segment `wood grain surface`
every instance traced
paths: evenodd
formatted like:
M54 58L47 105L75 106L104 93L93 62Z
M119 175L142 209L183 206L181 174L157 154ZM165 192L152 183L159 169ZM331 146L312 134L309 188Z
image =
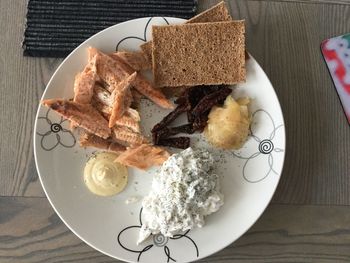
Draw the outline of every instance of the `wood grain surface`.
M349 245L350 241L350 207L344 206L335 206L331 207L323 206L275 205L270 205L259 221L241 238L236 242L218 253L199 261L220 263L229 262L350 262L350 255ZM13 262L20 263L42 262L47 263L70 262L118 262L96 251L80 241L75 235L66 228L50 206L46 199L39 198L3 197L0 204L0 262L5 263Z
M33 58L23 57L21 45L25 23L26 5L26 1L18 0L0 0L0 30L1 34L0 41L0 85L1 89L0 96L0 112L2 113L0 117L0 128L1 140L0 153L1 171L0 196L44 196L36 171L33 155L33 147L32 143L34 120L38 104L46 84L54 71L59 64L61 60L53 59Z
M253 0L256 1L273 2L282 2L299 3L304 3L321 4L331 4L346 5L350 3L350 0ZM249 0L247 1L252 1L250 0Z
M350 25L346 17L349 17L350 5L308 4L286 2L252 1L229 1L233 17L246 19L247 29L247 45L249 50L262 66L271 80L280 99L286 122L287 138L287 156L282 179L273 201L279 203L308 204L330 204L345 205L350 204L350 178L349 174L350 168L350 131L328 73L320 53L319 46L323 39L350 31ZM7 113L0 116L1 133L6 140L1 141L0 153L2 174L0 188L0 196L44 196L36 173L33 155L32 138L34 119L39 99L48 80L61 61L57 59L29 58L23 57L20 45L23 33L26 4L22 1L0 0L1 25L17 25L13 27L5 26L1 27L3 37L0 40L0 58L7 63L0 64L1 100L0 110ZM201 9L205 8L216 1L201 1ZM16 11L16 15L10 14Z
M281 203L306 204L327 204L350 205L350 130L328 72L320 52L320 43L327 38L350 32L349 14L350 10L350 5L306 4L286 2L240 1L231 1L231 10L235 17L246 19L247 41L248 49L261 65L269 77L278 95L284 114L287 136L286 160L282 177L277 191L274 197L274 202Z
M257 60L266 72L274 86L281 103L286 123L287 137L287 154L283 174L272 204L249 232L231 246L200 262L350 262L350 130L319 49L321 41L327 38L350 32L350 0L275 0L263 1L227 0L234 18L245 19L248 50ZM118 262L94 250L75 237L55 214L45 197L38 178L34 162L32 141L34 121L38 102L51 75L60 63L61 59L27 58L22 56L21 43L25 24L26 0L0 0L0 112L0 199L0 262ZM199 0L199 10L203 10L217 1L211 0Z

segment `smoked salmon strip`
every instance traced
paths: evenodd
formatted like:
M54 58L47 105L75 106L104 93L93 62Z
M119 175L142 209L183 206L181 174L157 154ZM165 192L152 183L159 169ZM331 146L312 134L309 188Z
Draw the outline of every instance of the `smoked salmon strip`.
M113 103L111 98L111 94L100 85L96 84L94 90L94 94L91 102L95 109L102 113L108 120L111 114ZM135 132L140 132L140 127L139 123L141 119L139 114L137 110L131 108L127 108L122 116L118 119L117 119L115 124L119 126L124 126L130 129Z
M42 104L50 108L58 113L67 119L71 121L76 125L83 128L89 132L106 139L111 135L111 130L108 126L108 122L92 105L88 104L82 104L70 101L63 99L50 99L46 100L42 100Z
M135 71L129 72L131 73L126 72L124 68L116 60L105 54L99 51L97 51L96 58L96 65L97 73L103 82L105 82L107 85L106 89L110 92L112 93L115 87L124 79L134 72Z
M141 119L138 111L132 108L128 108L126 111L127 116L129 116L134 120L138 122L140 122Z
M168 109L173 109L174 105L170 102L160 90L155 88L147 79L142 76L143 75L138 74L135 79L134 88L140 93L148 98L156 104L160 106L161 107ZM121 67L125 73L131 74L135 71L127 64L118 56L113 56L114 60L118 62L120 69Z
M108 84L107 88L111 93L118 83L123 79L135 72L135 70L121 59L119 56L113 56L113 58L97 50L93 52L91 50L90 53L95 54L96 58L96 64L97 72L101 79ZM135 80L134 87L136 90L148 98L161 107L170 109L174 108L173 104L167 99L161 91L154 88L150 82L142 76L138 74Z
M98 78L96 70L96 61L95 56L88 64L84 69L83 72L77 74L75 78L74 85L74 102L85 104L89 104L93 95L93 91L97 78Z
M116 121L116 125L119 126L124 126L130 129L135 132L140 133L140 126L139 121L140 121L138 112L136 110L129 108L124 114L123 116ZM108 121L110 117L111 108L105 105L99 101L95 101L93 98L92 104L96 110L97 109ZM133 112L135 111L136 113Z
M166 109L174 109L174 105L170 102L160 90L153 87L151 83L145 78L143 76L139 75L139 77L135 79L135 84L134 88L140 93L152 101L159 106Z
M95 97L100 101L107 106L112 107L113 103L113 102L111 98L111 93L108 91L103 87L99 84L95 84L93 91L94 91L93 97Z
M140 126L138 121L136 121L133 117L132 118L128 112L124 112L126 113L120 118L116 121L116 125L119 126L123 126L128 128L132 130L133 132L140 133Z
M115 152L119 154L125 151L126 147L118 143L113 141L110 139L104 139L93 134L83 131L80 135L79 142L80 146L85 147L92 147L104 150L109 151Z
M128 166L135 167L142 170L145 170L153 166L163 165L161 164L168 159L170 155L167 151L162 148L154 146L147 144L143 144L136 147L131 148L131 147L119 155L115 161Z
M111 57L117 56L123 60L126 63L133 69L136 71L151 69L152 67L152 65L148 59L147 59L142 51L128 52L124 51L120 51L111 54Z
M111 114L109 121L109 126L110 128L114 126L115 125L117 120L123 115L127 108L129 108L131 104L132 100L132 95L130 90L137 75L136 71L133 74L121 81L118 85L114 90L111 95L112 101L113 99L113 104Z
M115 126L114 128L113 126L113 131L112 138L118 141L124 142L129 144L132 145L139 145L147 142L146 138L141 134L140 133L136 133L125 127L119 126Z
M106 105L95 97L93 97L91 103L92 106L104 116L106 116L108 120L111 112L111 107L110 107Z
M95 55L99 53L100 51L96 48L92 47L88 47L87 49L88 55L88 61L91 61Z
M42 104L48 107L70 121L71 128L80 127L79 145L83 147L91 147L116 153L120 156L115 160L123 164L145 170L151 166L160 165L171 155L163 148L151 145L145 136L141 134L140 121L140 115L133 105L139 105L142 97L146 97L161 107L171 109L175 107L165 96L161 90L157 89L144 77L138 71L152 68L142 52L116 52L108 55L91 46L88 50L88 62L83 71L76 75L74 83L74 97L70 100L60 98L43 100Z

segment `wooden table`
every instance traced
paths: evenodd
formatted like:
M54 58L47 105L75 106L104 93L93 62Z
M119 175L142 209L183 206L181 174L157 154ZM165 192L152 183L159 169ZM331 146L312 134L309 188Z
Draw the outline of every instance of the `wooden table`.
M350 262L350 130L320 52L320 42L326 38L350 32L350 0L298 0L260 1L230 0L229 5L234 18L246 19L247 41L248 49L261 65L274 85L283 109L287 132L287 156L282 177L272 202L263 215L251 229L236 242L218 253L199 262ZM38 103L46 84L62 59L30 58L22 56L21 44L25 22L26 0L0 0L0 113L0 172L0 262L117 262L94 250L81 241L62 223L49 204L39 182L34 162L32 141L34 119ZM200 10L204 9L216 1L200 0Z

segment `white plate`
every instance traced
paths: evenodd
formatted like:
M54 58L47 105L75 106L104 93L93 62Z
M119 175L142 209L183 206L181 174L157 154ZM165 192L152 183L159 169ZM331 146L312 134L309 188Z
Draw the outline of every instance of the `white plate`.
M253 99L251 109L253 113L252 134L247 142L240 151L232 152L213 149L206 144L201 135L192 140L192 147L206 147L218 157L217 173L222 175L222 190L225 196L225 204L218 212L207 217L207 223L202 229L196 229L170 240L160 235L154 236L140 246L135 245L140 224L139 216L142 202L126 205L125 200L132 196L143 196L148 193L155 168L146 173L130 168L129 182L125 191L115 197L99 197L90 193L83 183L83 167L91 151L82 149L78 146L77 135L68 131L68 122L46 108L39 106L35 124L34 147L37 168L42 185L51 204L57 213L65 223L75 234L92 247L112 257L131 262L184 262L193 261L207 256L225 247L237 239L252 226L267 206L277 186L282 169L285 153L285 133L283 117L278 99L270 82L258 63L251 57L247 63L247 82L236 86L233 97L248 96ZM91 45L106 52L116 51L116 47L120 49L137 50L144 41L150 39L151 24L181 23L185 20L173 18L142 18L115 25L95 35L83 43L66 58L54 74L46 88L42 99L62 97L71 98L73 94L73 82L75 74L83 69L87 61L86 48ZM168 112L148 102L142 106L142 114L144 130L149 133L150 128Z

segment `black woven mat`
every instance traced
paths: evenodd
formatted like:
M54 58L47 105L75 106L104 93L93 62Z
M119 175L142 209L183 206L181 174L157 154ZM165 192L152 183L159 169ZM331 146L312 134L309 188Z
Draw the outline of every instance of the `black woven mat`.
M195 15L197 6L197 0L177 0L173 1L167 0L29 0L28 5L27 20L23 43L24 55L28 56L45 57L65 57L77 46L92 35L108 27L124 21L141 17L158 16L189 18Z

